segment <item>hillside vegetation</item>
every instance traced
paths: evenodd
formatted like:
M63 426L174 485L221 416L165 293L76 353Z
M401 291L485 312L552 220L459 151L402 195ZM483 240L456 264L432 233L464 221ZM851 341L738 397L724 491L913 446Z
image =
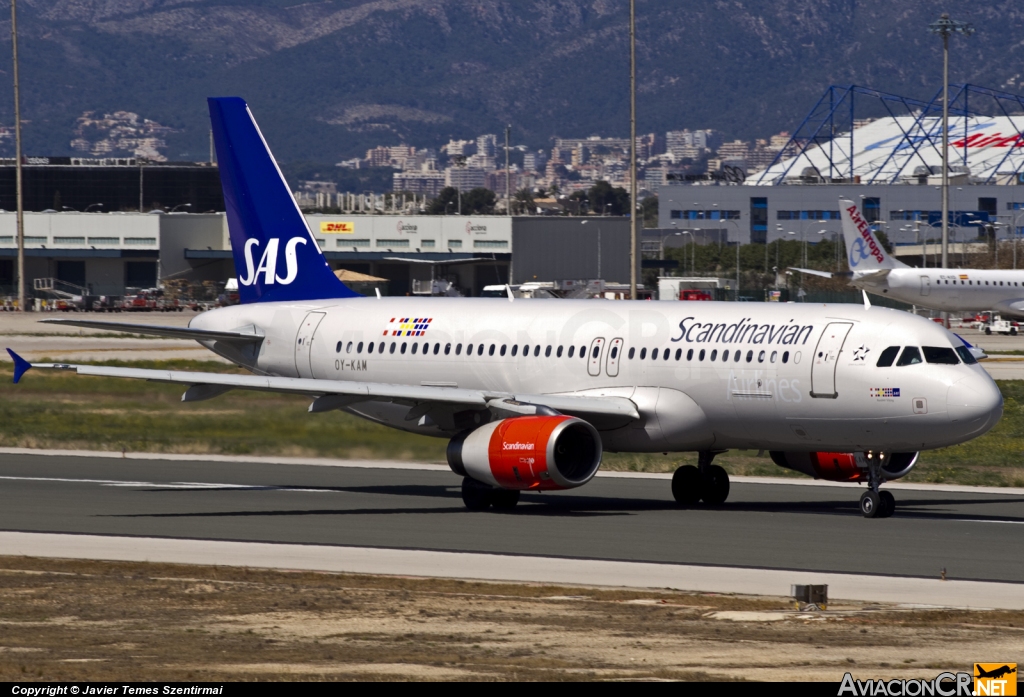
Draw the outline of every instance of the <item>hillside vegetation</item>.
M281 160L335 161L380 143L440 146L449 138L497 132L511 122L515 141L547 147L552 136L622 135L628 130L628 3L623 0L329 0L313 3L278 0L25 0L19 4L26 151L38 154L68 154L74 120L84 111L132 111L180 131L168 137L170 159L206 159L208 150L207 96L233 94L246 97ZM941 72L940 43L925 27L944 9L977 26L975 37L954 39L951 78L1016 91L1024 6L1004 0L988 3L864 0L638 0L639 131L713 127L745 140L794 128L829 83L853 83L928 98L938 89ZM9 77L9 26L0 24L0 69ZM13 123L10 90L0 89L0 125Z

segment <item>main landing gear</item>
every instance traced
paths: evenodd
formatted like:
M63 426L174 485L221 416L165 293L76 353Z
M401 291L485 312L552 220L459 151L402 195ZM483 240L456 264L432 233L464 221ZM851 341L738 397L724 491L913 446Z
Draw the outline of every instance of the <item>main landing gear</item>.
M675 471L672 481L672 494L679 504L692 505L702 501L710 505L718 505L724 503L729 494L730 486L728 474L722 467L712 464L712 460L721 451L701 451L698 455L698 466L686 465L680 467Z
M868 462L869 490L863 493L860 499L860 510L865 518L886 518L892 516L895 511L896 505L894 497L889 491L880 491L879 488L882 481L881 474L881 468L882 462L879 456L869 458Z
M497 510L511 510L517 505L520 495L520 491L496 488L468 477L464 477L462 484L462 499L467 509L475 511L483 511L493 506Z

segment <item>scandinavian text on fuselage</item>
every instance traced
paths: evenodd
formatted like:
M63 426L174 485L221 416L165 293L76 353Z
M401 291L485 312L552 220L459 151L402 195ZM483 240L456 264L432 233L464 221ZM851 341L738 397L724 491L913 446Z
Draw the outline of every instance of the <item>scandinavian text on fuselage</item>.
M685 341L689 343L711 343L734 344L746 343L760 345L804 345L813 334L814 326L789 323L780 325L751 323L751 318L744 318L734 324L695 322L696 317L685 317L679 324L680 335L670 340L674 342Z

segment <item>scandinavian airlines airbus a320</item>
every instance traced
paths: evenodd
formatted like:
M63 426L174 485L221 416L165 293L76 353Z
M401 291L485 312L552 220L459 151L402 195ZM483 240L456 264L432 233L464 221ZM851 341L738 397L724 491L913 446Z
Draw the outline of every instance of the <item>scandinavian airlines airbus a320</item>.
M585 485L599 469L603 452L699 452L699 467L681 466L672 479L672 493L681 504L723 504L729 493L728 475L711 460L731 448L768 450L777 464L821 479L866 483L860 506L866 517L886 517L896 509L892 495L878 486L909 473L922 450L962 443L989 431L1001 416L1001 392L960 340L939 325L907 313L868 306L694 302L665 303L514 300L510 298L368 298L357 295L335 278L304 220L246 104L236 97L209 100L242 304L199 314L186 329L58 319L60 323L193 339L251 372L252 376L59 364L37 366L89 374L187 384L182 401L205 400L235 389L309 394L311 413L340 409L398 429L450 439L447 461L462 480L463 499L468 509L513 508L521 491L567 489ZM15 355L15 382L31 366Z

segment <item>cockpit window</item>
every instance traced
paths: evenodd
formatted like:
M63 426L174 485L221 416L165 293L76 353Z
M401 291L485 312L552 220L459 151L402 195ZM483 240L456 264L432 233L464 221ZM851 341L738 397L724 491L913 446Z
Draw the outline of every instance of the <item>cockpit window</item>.
M905 347L897 363L897 366L904 366L923 363L919 347L909 346Z
M965 364L972 365L977 363L978 361L966 346L960 346L955 349L960 358Z
M882 351L876 364L877 367L890 367L895 360L900 348L899 346L890 346Z
M933 364L942 364L955 365L959 363L955 351L949 347L936 347L924 346L923 350L926 362Z

